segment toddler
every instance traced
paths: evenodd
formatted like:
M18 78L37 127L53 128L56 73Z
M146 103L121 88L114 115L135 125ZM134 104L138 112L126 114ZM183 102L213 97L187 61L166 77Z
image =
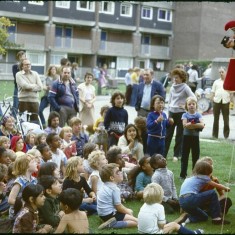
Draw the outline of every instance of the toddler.
M152 182L158 184L163 188L164 194L162 203L165 209L166 214L171 214L175 212L179 212L180 208L177 194L176 187L174 181L174 176L173 172L169 170L166 166L167 166L167 162L165 158L161 155L160 154L156 154L151 157L150 164L153 169L154 169L154 173L152 176Z
M185 107L186 111L182 116L182 121L184 129L183 136L182 148L181 169L180 175L181 179L185 179L187 175L187 171L189 157L190 149L192 153L192 168L194 168L196 162L199 158L200 154L199 131L200 131L204 128L204 124L202 119L202 115L196 111L197 109L197 102L196 98L192 97L188 97L186 100Z

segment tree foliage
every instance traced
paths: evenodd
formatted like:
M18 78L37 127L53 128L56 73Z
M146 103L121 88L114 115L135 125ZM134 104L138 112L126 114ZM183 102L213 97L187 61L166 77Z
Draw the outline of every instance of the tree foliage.
M15 25L7 18L5 17L0 17L0 55L3 54L3 56L6 52L6 49L14 47L18 47L20 46L13 42L10 42L8 39L9 35L8 30L8 28Z

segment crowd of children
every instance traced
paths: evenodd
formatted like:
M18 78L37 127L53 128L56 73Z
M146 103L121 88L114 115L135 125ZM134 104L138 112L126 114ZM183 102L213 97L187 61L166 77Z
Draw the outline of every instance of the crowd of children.
M101 107L101 116L93 126L98 135L102 130L107 136L106 143L96 143L84 129L81 121L77 116L70 119L69 126L59 127L60 115L54 111L50 113L48 120L48 126L44 129L44 133L36 133L32 130L24 137L15 129L13 117L7 116L3 118L0 130L0 215L9 217L13 222L12 233L88 233L93 230L89 225L88 216L98 216L102 222L98 229L136 227L139 233L167 233L175 231L184 234L201 234L202 230L191 231L184 227L182 223L195 223L199 221L206 221L210 214L213 225L230 224L224 218L232 204L231 198L224 196L230 189L220 184L217 178L212 176L213 168L213 161L210 157L200 158L199 133L204 127L201 115L196 111L198 102L191 96L186 101L186 113L181 117L184 128L183 147L180 178L185 179L181 186L179 195L177 195L173 172L167 168L167 162L163 155L166 128L174 122L164 112L164 99L158 95L153 96L151 103L151 111L147 118L137 117L134 124L128 124L128 114L124 107L124 95L118 91L113 94L111 98L112 107L107 106ZM137 218L133 214L133 210L123 205L126 201L134 198L144 203L140 209ZM193 169L191 177L187 178L188 159L190 150L192 151ZM167 223L165 214L177 213L181 218L175 222Z

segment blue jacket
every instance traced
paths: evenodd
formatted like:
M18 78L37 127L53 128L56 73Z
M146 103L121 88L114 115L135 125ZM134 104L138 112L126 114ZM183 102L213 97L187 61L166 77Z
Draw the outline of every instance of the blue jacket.
M159 95L163 97L165 100L165 91L163 85L159 82L154 80L152 81L151 94L151 98L155 95ZM143 82L141 82L138 86L137 96L137 100L135 106L136 111L139 111L140 109L141 104L142 100L144 87L145 83Z
M56 79L58 80L53 81L51 88L48 95L48 99L50 104L52 108L52 110L54 110L58 112L62 108L59 106L64 104L60 102L64 98L62 98L65 94L66 90L66 86L65 85L61 79ZM76 84L71 78L70 80L70 87L72 94L74 98L74 108L78 113L79 111L79 97L78 90L76 86Z

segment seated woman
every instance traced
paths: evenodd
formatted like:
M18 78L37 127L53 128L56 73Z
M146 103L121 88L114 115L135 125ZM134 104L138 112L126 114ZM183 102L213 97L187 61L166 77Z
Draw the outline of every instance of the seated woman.
M20 133L15 126L15 120L13 116L5 116L2 118L2 122L0 128L0 136L5 136L9 138L10 140L13 136L17 135L20 135Z
M137 163L139 159L141 159L144 155L143 150L143 146L141 141L141 137L139 135L137 127L133 124L129 124L125 127L124 134L119 138L118 145L122 150L122 153L128 155L130 155L132 158L131 162L136 163Z

